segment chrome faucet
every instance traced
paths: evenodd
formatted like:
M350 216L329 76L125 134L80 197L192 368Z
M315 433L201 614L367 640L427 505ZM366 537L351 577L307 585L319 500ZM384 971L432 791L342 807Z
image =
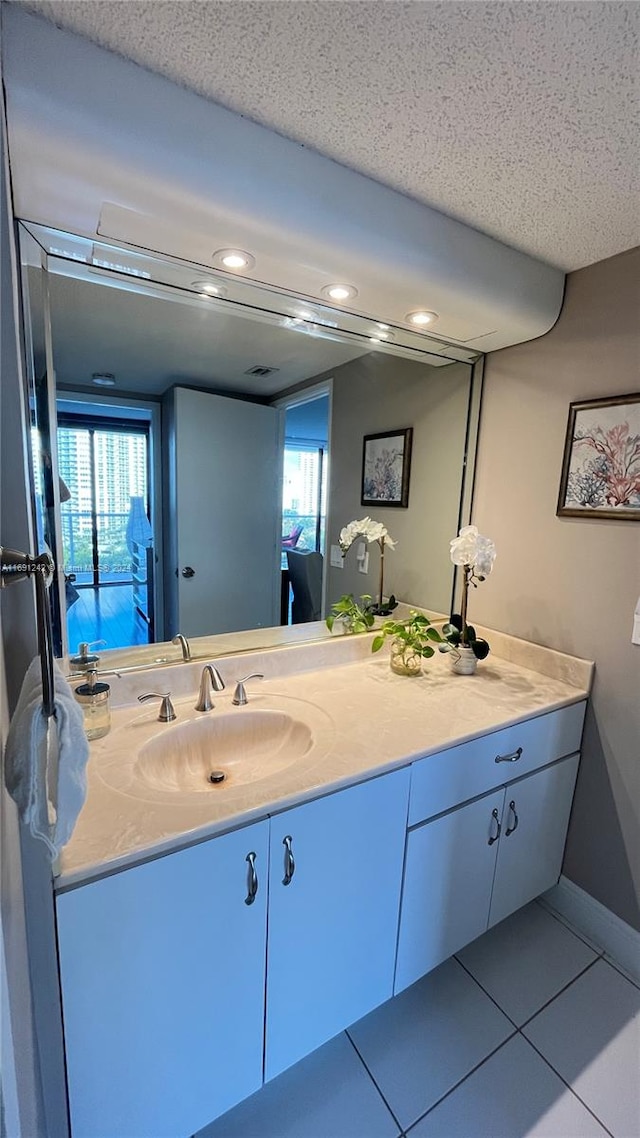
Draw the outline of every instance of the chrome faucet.
M191 659L191 652L189 642L183 634L177 633L172 639L172 644L180 645L182 653L183 662L189 662Z
M206 664L203 669L201 677L198 698L194 709L203 712L210 711L214 706L211 694L212 690L219 692L224 690L225 686L224 682L217 668L211 664Z

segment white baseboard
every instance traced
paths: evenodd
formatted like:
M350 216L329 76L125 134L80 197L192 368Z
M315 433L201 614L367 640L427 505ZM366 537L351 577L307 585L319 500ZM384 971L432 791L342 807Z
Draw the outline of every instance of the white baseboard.
M541 903L555 912L580 934L582 934L640 983L640 933L567 878L561 875L559 883L539 898Z

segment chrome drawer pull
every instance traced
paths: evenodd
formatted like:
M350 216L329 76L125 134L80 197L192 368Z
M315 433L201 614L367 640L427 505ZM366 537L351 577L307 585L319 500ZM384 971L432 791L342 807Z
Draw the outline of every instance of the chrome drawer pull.
M494 835L489 837L488 842L489 847L496 842L499 838L501 833L501 824L499 818L499 813L497 808L493 808L491 817L496 822L497 831Z
M517 762L523 754L523 747L518 747L516 751L506 755L499 755L495 757L495 763L508 762Z
M514 800L509 801L509 810L513 817L513 826L507 825L505 832L505 836L508 836L515 832L519 823L519 818L516 809Z
M295 872L295 862L292 850L292 837L288 835L282 840L285 847L284 866L284 875L282 883L285 887L290 884Z
M250 905L254 903L258 890L258 879L255 867L256 856L256 852L250 852L245 859L248 864L248 871L247 875L248 879L248 891L245 900L245 905Z

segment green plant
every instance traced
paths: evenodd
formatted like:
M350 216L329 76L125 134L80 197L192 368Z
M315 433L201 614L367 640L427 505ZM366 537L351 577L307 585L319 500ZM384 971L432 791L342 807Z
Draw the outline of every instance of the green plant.
M440 651L445 652L450 651L459 653L459 648L466 647L471 649L478 660L484 660L490 652L490 646L486 640L476 636L475 628L463 622L462 616L458 614L452 614L448 623L444 625L442 631L445 642L440 647Z
M360 597L360 605L355 599L354 594L344 594L332 607L332 612L326 619L326 624L331 632L337 620L342 623L347 633L358 633L367 631L374 625L373 602L371 596L365 594Z
M412 609L409 617L399 621L391 620L384 621L372 643L372 653L380 650L388 637L398 641L404 653L423 658L428 658L434 655L434 649L431 643L442 644L442 638L440 634L427 617Z

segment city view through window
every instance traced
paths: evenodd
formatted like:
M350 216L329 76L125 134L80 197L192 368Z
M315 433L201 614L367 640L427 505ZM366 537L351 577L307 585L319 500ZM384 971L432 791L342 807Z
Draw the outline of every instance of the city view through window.
M84 427L60 426L58 434L58 453L59 473L69 494L61 509L65 573L75 575L77 584L132 580L132 558L127 543L127 526L130 514L132 497L142 497L146 511L147 501L147 439L145 434L109 429L89 429ZM95 581L96 561L98 581Z
M285 444L283 490L283 567L286 567L286 549L294 548L303 551L324 550L326 510L326 451L317 447L304 447L298 444Z
M61 416L58 431L58 459L68 641L72 649L81 641L103 641L108 648L147 643L153 638L153 607L152 556L146 556L152 544L152 531L148 519L148 439L146 428L139 425L108 425L102 422L74 422L71 416Z

